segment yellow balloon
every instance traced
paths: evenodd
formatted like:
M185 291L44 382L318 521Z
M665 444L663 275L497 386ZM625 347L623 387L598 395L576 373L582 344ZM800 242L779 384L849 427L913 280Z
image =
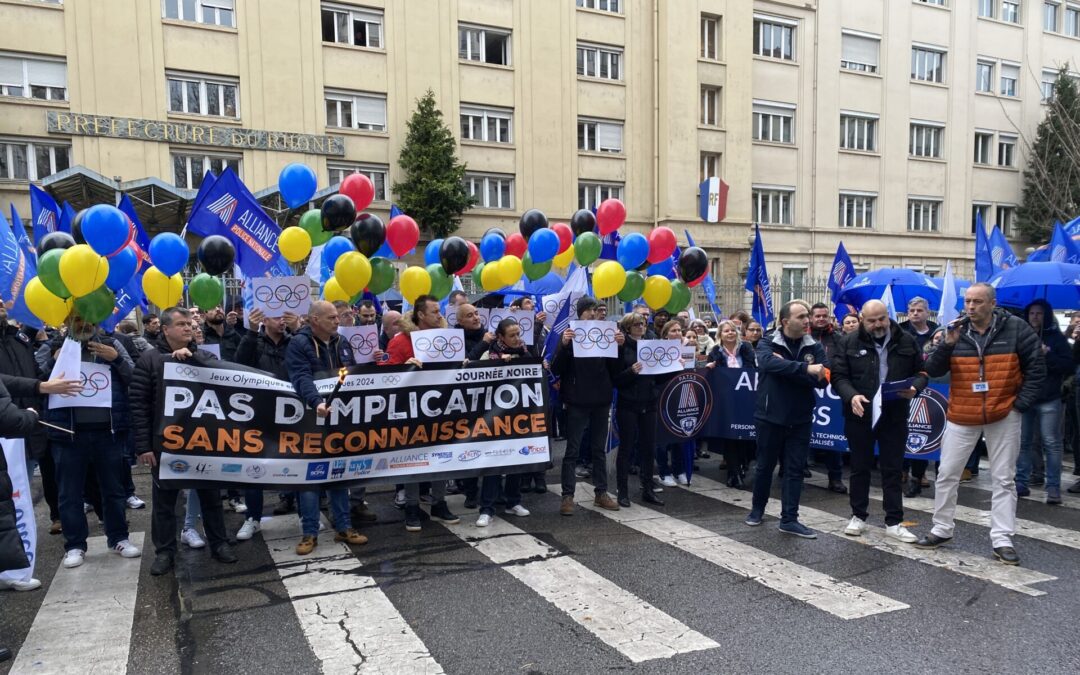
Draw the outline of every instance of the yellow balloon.
M178 305L183 297L183 282L180 272L168 278L157 267L151 267L143 274L142 287L145 295L153 304L162 309Z
M70 299L66 301L50 292L38 277L34 277L27 284L24 297L27 306L33 314L47 324L54 327L62 325L69 313L72 303Z
M523 263L519 257L507 255L498 260L498 267L499 277L503 286L510 286L518 283L521 279L523 272Z
M556 267L563 268L567 268L574 258L574 246L571 244L564 252L555 256L553 260Z
M486 264L481 271L481 287L488 292L497 290L505 285L502 281L502 271L501 269L502 259Z
M626 281L626 271L618 261L608 260L599 265L593 273L593 290L597 298L605 298L613 296L621 291Z
M295 226L284 229L278 240L279 251L286 260L293 263L301 261L309 255L312 247L312 241L309 233L301 227Z
M340 287L352 296L364 290L371 278L372 269L368 258L361 253L354 251L350 251L339 256L335 264L334 273Z
M654 310L658 310L665 306L670 299L672 294L672 287L670 282L666 277L654 275L646 278L645 287L642 296L648 306Z
M109 264L106 258L97 254L89 245L81 244L69 248L62 254L59 265L60 276L65 285L71 293L73 297L78 298L89 294L104 284L109 272Z
M415 304L415 300L420 296L429 293L431 289L431 278L426 269L422 267L412 266L406 269L402 274L400 280L400 290L403 297L411 304Z
M325 300L330 302L343 301L348 302L352 296L342 288L338 279L334 276L329 279L326 283L323 290L323 295Z

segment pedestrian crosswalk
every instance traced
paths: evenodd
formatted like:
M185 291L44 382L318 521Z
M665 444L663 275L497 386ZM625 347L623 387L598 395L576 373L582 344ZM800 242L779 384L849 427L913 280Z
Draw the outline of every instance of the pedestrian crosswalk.
M496 591L476 582L482 573L501 577L497 602L544 606L548 640L589 641L601 662L581 670L629 669L634 665L677 660L701 664L725 652L726 626L747 621L727 606L733 596L774 598L787 612L816 617L841 629L877 631L918 619L955 588L941 580L960 579L966 588L1006 589L994 601L1047 602L1077 575L1029 561L1019 568L1001 565L988 556L955 546L926 551L887 538L877 525L860 537L845 536L847 497L801 506L801 521L823 534L824 543L774 537L741 525L751 495L698 474L686 488L667 489L667 507L635 506L615 512L594 506L592 486L578 482L576 518L557 517L558 493L528 497L534 518L495 518L487 528L476 527L473 515L461 510L462 496L450 497L451 508L462 513L461 524L438 526L432 521L421 538L405 534L397 523L380 527L381 541L358 548L335 542L332 528L321 533L317 549L309 556L296 556L299 527L295 516L264 519L261 534L244 546L259 547L284 590L282 611L294 616L319 673L442 673L469 670L467 660L429 633L462 618L450 611L417 616L418 605L403 601L378 570L437 538L440 546L426 550L427 557L453 551L484 561L482 566L459 565L449 583L462 584L476 595ZM131 648L139 588L149 580L139 560L127 561L109 553L102 537L92 538L85 568L59 569L47 581L44 597L10 672L47 673L71 672L72 663L86 664L82 672L150 671ZM711 599L695 611L642 592L641 585L594 561L582 548L589 539L559 537L560 526L612 532L630 549L650 547L732 582L699 589ZM1030 519L1018 519L1019 535L1059 547L1075 562L1080 551L1080 532ZM984 536L990 513L961 505L956 520ZM909 576L933 585L929 600L895 585ZM904 500L909 511L932 512L932 499ZM869 575L874 569L891 569L886 581ZM863 555L867 568L853 571L849 564ZM777 517L780 504L772 499L765 514ZM682 669L702 671L725 669L684 665ZM529 670L508 661L503 671ZM144 533L133 533L132 541L141 547ZM253 664L240 662L232 670L245 671ZM870 497L881 500L880 490L873 489ZM401 513L388 507L380 516ZM649 565L649 557L630 563Z

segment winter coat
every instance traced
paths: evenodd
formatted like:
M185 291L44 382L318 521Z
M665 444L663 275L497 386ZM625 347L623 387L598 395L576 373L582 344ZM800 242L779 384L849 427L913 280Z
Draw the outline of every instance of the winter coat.
M144 454L155 450L153 443L157 409L156 402L164 359L175 351L162 336L152 344L152 348L141 355L134 369L130 384L131 413L134 443L137 454ZM196 366L220 362L213 353L198 349L196 343L192 342L186 347L193 353L185 362Z
M565 346L560 336L551 365L551 372L560 378L560 398L565 404L586 407L610 406L614 392L613 378L618 375L620 368L620 358L578 358L573 353L573 342Z
M1044 312L1042 329L1037 333L1047 350L1043 352L1046 368L1046 376L1034 402L1039 403L1062 399L1062 381L1074 371L1073 362L1070 345L1058 327L1052 308L1045 300L1039 299L1029 304L1023 311L1024 320L1033 306L1040 306Z
M1046 375L1046 366L1038 336L1025 321L998 307L993 313L984 350L980 351L969 324L965 321L960 328L960 337L954 346L944 342L931 352L924 365L929 376L939 377L951 371L950 399L947 419L954 423L967 426L990 424L1004 419L1013 408L1022 413L1036 403ZM972 386L977 382L988 383L988 392L975 392Z
M208 345L219 345L222 361L236 361L236 352L239 346L241 340L241 336L235 328L225 323L223 332L220 337L215 330L208 325L204 326L203 332L204 338L204 343Z
M22 539L17 527L12 483L7 471L7 465L4 453L0 451L0 572L17 569L22 569L29 566ZM0 382L0 436L11 438L28 437L38 425L36 415L15 405L7 389Z
M862 395L872 402L880 385L880 360L874 339L861 325L859 330L844 336L837 342L837 350L831 359L831 383L834 391L843 401L843 415L849 419L869 419L865 412L862 418L856 417L851 408L851 400L857 395ZM914 378L913 386L920 392L928 385L928 378L923 368L923 357L914 337L894 321L890 321L889 341L885 344L887 367L886 381L897 381ZM895 413L894 419L907 419L911 402L903 397L882 403L882 412Z
M658 399L659 393L654 375L644 375L633 371L632 367L638 360L637 355L638 341L627 335L624 344L620 347L616 371L613 382L618 391L618 406L628 403L637 406L655 405Z
M742 367L748 369L757 370L756 355L753 347L749 342L743 341L739 341L737 349L737 353L742 362ZM707 361L709 363L718 362L722 367L727 367L727 360L726 351L721 343L715 343L714 347L709 352Z
M21 328L8 324L2 324L0 328L0 375L6 376L3 381L18 408L32 408L38 411L43 411L43 399L37 386L39 382L45 379L35 359L34 336L27 332L36 330ZM46 427L35 424L35 430L27 439L26 447L29 456L39 460L47 450L47 438ZM28 380L33 380L33 389L27 388L29 384Z
M766 335L759 341L756 357L759 374L755 420L791 427L812 423L816 401L815 389L826 388L826 381L808 374L808 366L814 364L829 365L824 346L808 334L803 336L793 354L779 329Z
M235 362L239 364L257 368L272 374L279 379L289 380L289 373L286 362L286 351L292 336L287 331L283 335L281 341L276 343L263 331L257 331L247 330L241 340L235 354Z
M925 334L919 334L909 320L899 325L903 330L914 338L919 349L923 350L930 341L933 335L938 328L938 324L931 321L927 321L928 330Z
M314 384L315 376L319 373L335 373L341 368L355 365L355 359L350 343L339 334L333 334L328 343L323 343L313 335L310 326L305 326L291 338L286 349L286 364L289 378L297 394L313 409L325 401Z
M88 350L88 341L81 344L81 362L108 365L112 376L112 404L110 408L79 407L48 408L48 402L42 419L58 426L75 431L109 430L115 433L128 431L130 423L128 388L132 380L134 362L120 341L112 337L99 333L90 339L112 347L118 352L118 357L111 362L107 362L95 356ZM66 338L58 336L41 345L35 355L39 367L43 373L51 373L55 364L54 354L60 349ZM70 441L71 436L65 432L49 429L48 434L50 438ZM78 374L71 373L64 376L74 379Z
M831 325L822 330L811 330L811 336L823 346L825 353L827 359L831 359L836 350L838 341L841 336Z

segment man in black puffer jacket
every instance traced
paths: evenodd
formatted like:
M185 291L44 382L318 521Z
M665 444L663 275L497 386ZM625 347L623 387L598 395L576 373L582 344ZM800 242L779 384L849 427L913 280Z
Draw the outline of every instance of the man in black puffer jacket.
M457 307L457 323L455 327L463 330L465 342L466 359L471 360L479 360L495 341L495 335L487 329L476 307L470 304L462 304Z
M179 307L171 307L161 313L161 337L153 344L153 348L142 354L135 369L130 388L136 451L140 462L152 468L153 478L153 506L152 537L156 555L150 571L155 576L163 575L173 568L177 548L176 502L181 490L161 486L158 479L159 455L155 450L154 435L156 424L157 396L165 357L200 364L217 360L212 353L197 349L192 337L192 324L190 311ZM234 563L238 560L227 542L219 489L214 488L197 490L212 557L222 563Z
M637 357L638 340L644 339L647 328L646 318L637 312L624 315L619 323L620 329L626 337L619 351L618 372L612 380L618 391L616 415L620 437L616 466L617 497L621 507L629 507L628 486L629 467L635 451L640 465L641 498L643 502L662 506L663 502L652 491L652 477L654 470L654 462L658 391L655 376L640 374L642 366Z
M575 357L573 343L574 331L567 327L559 341L551 366L551 372L560 378L560 397L567 407L568 421L567 443L562 463L562 500L560 513L565 516L573 516L576 481L575 468L581 443L588 427L593 463L593 476L595 492L595 505L608 510L619 510L619 505L607 492L607 470L606 443L609 420L609 412L613 398L613 378L619 374L619 359ZM578 299L576 308L579 319L585 321L594 320L599 301L586 296ZM616 330L615 341L621 348L625 341L623 334Z

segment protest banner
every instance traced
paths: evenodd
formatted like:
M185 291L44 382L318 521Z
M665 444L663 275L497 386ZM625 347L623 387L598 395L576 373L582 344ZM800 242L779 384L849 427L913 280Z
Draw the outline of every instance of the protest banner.
M330 403L331 415L321 419L296 396L290 383L256 370L221 362L199 365L165 359L156 401L155 449L161 453L160 481L170 487L200 487L220 483L239 483L273 489L440 480L484 474L542 470L551 457L548 441L548 386L540 360L521 359L510 362L477 362L466 367L354 366L339 385L337 376L316 378L316 387Z

